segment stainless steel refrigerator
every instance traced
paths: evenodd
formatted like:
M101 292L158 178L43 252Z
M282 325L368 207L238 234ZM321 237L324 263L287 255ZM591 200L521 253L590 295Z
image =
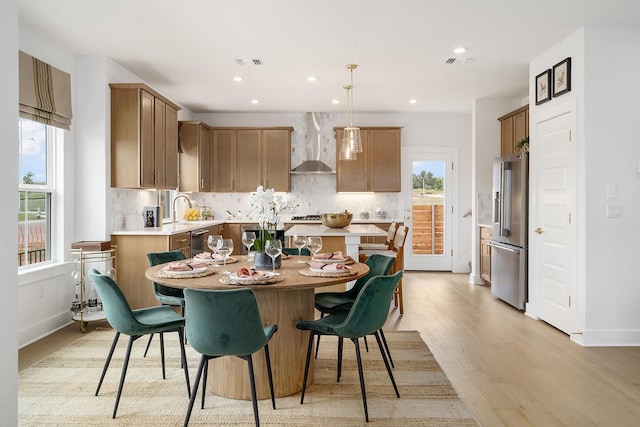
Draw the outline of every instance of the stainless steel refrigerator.
M491 291L494 295L522 311L528 299L528 171L528 154L513 154L494 159L493 170L493 217L491 249Z

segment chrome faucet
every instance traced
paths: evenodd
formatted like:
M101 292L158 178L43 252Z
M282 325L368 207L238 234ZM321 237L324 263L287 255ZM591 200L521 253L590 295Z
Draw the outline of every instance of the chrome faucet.
M172 221L175 225L176 221L176 213L177 215L176 208L176 202L179 198L183 198L187 201L189 209L190 207L191 209L192 205L190 200L187 196L183 195L177 195L173 202L173 206L172 213L173 213L172 217Z

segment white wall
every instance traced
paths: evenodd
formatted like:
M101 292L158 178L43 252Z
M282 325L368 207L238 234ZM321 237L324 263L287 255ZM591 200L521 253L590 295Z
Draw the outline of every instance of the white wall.
M18 300L16 261L16 247L12 244L2 244L0 248L0 268L3 272L2 279L2 292L5 303L0 311L0 318L4 329L0 343L0 412L3 424L9 426L17 426L17 377L18 367L17 322L18 306L12 302ZM18 0L5 0L0 3L0 78L2 85L0 89L0 138L3 154L9 159L17 159L18 155L18 134L17 125L18 113L16 108L18 100ZM0 205L0 234L6 242L17 242L17 231L15 220L18 209L16 195L18 170L16 160L4 162L0 170L0 197L3 201Z
M561 109L574 108L577 119L577 130L573 138L577 153L575 222L576 226L576 287L572 302L577 333L571 338L585 346L622 345L640 345L640 313L635 302L640 301L640 283L636 269L640 253L636 242L640 237L640 228L637 220L640 216L640 175L638 171L640 152L635 124L640 114L638 105L634 96L640 88L637 76L640 71L640 28L587 27L578 31L530 63L530 78L568 57L572 58L572 91L539 106L532 105L530 114L532 130L538 121ZM534 298L540 293L540 280L534 272L530 276L530 296L534 297L531 314L535 316L537 303ZM621 206L622 218L606 218L607 205ZM607 187L610 183L617 187L615 199L607 199ZM536 220L536 194L533 190L531 217ZM535 170L536 157L532 157L531 171ZM530 99L535 99L533 84L530 90ZM532 177L534 185L538 177Z

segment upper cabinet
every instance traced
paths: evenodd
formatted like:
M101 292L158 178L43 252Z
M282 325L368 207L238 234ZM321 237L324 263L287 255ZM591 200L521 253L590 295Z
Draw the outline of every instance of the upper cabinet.
M339 160L340 146L343 135L343 128L335 128L336 134L336 162L337 192L401 192L401 127L360 127L362 135L363 153L357 153L357 159L348 161Z
M180 167L179 172L179 191L204 192L212 191L210 183L210 155L211 147L209 126L201 122L193 121L183 121L179 123L179 142L180 146L179 163Z
M144 84L110 84L111 92L111 187L134 188L161 188L174 189L178 187L178 127L177 112L180 108L176 105Z
M516 151L515 147L518 142L529 136L529 106L525 105L497 119L501 122L501 156L509 155Z
M212 128L213 142L213 153L212 161L214 166L212 186L214 191L253 192L260 185L282 192L290 192L290 173L291 134L293 127L279 127L277 128Z

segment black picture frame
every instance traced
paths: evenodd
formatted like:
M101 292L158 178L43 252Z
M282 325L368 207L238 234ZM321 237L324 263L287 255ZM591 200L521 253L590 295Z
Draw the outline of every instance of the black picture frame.
M553 66L553 98L564 94L571 90L571 58L569 57L559 62Z
M550 100L552 96L551 93L551 69L547 69L541 73L536 76L535 81L535 88L536 86L535 95L535 101L536 105L539 105Z

